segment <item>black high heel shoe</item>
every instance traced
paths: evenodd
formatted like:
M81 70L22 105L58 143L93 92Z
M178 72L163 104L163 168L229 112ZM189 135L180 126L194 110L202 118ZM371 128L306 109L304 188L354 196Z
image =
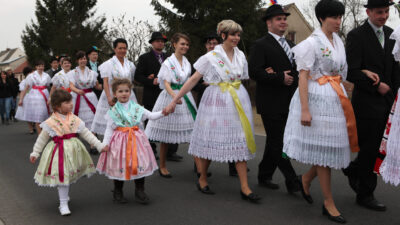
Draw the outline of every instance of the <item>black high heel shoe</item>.
M260 199L261 201L261 197L256 194L252 193L248 194L250 195L246 195L241 191L240 190L240 194L243 200L247 200L251 202L252 203L258 203L259 201Z
M333 216L329 213L324 205L322 207L322 213L323 215L328 217L328 219L337 223L339 223L343 224L347 222L345 218L341 215L337 216Z
M172 175L170 173L166 174L163 174L160 169L158 170L161 177L166 178L172 178Z
M196 185L199 191L204 194L213 195L216 193L212 191L208 185L202 188L201 187L199 183L196 183Z
M302 175L299 175L298 178L300 184L301 192L302 195L305 200L310 204L314 203L313 202L313 199L311 195L305 193L302 181Z

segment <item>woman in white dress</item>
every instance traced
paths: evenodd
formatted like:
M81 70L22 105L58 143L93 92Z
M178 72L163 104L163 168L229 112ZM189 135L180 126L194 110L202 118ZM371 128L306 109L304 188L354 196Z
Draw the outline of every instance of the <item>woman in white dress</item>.
M190 143L189 154L199 158L198 169L201 171L197 186L200 191L205 194L215 194L209 187L207 180L207 172L210 161L225 162L235 162L239 177L241 189L240 194L243 199L253 202L258 202L261 198L252 192L248 184L247 173L247 161L254 158L256 149L254 138L252 111L250 99L246 89L241 84L241 80L249 79L247 62L243 52L237 48L242 30L241 26L232 20L222 20L217 27L218 33L223 40L223 44L216 46L214 50L209 52L201 57L194 65L196 71L181 89L170 104L165 110L166 113L173 112L180 99L194 87L201 78L210 85L205 91L201 100L196 119Z
M23 69L23 74L25 78L25 79L22 80L19 85L19 89L20 93L18 98L20 99L21 94L25 89L25 85L27 77L33 72L33 69L30 67L28 66ZM15 117L20 120L22 120L24 117L24 110L23 106L18 106L17 109ZM30 134L34 134L34 124L31 122L27 122L28 126L28 129Z
M166 155L168 147L168 144L177 144L190 142L197 110L193 97L191 93L187 93L182 100L182 104L177 106L175 112L158 120L152 120L148 122L145 131L149 139L149 140L161 142L160 155L160 168L159 172L162 177L168 178L172 177L166 167ZM158 74L158 82L163 90L158 97L154 107L153 108L153 112L161 111L170 103L183 85L189 78L191 74L191 65L184 55L186 54L189 48L189 39L185 34L177 33L172 36L171 42L175 50L174 54L173 54L164 61Z
M51 82L51 78L48 74L44 72L44 62L39 59L35 66L36 71L27 77L25 83L25 88L22 92L20 96L19 102L18 106L23 106L24 111L23 118L17 118L24 121L36 123L35 124L36 129L39 135L41 130L39 125L49 117L50 111L48 104L49 93L47 89Z
M57 73L55 74L51 80L52 83L52 87L50 91L50 97L48 101L48 104L50 104L50 99L53 92L58 88L64 89L65 90L69 92L71 92L70 86L70 82L68 77L67 76L68 73L70 72L72 63L70 57L63 57L60 61L62 69Z
M291 158L303 163L312 165L311 169L305 174L300 177L302 193L306 201L311 204L313 200L309 191L312 180L318 175L324 199L322 211L330 220L340 223L347 222L335 206L331 191L331 168L338 169L346 168L350 162L350 151L359 152L354 112L341 81L346 80L347 71L346 52L342 41L338 34L345 9L342 3L336 0L321 0L315 8L318 21L321 23L321 28L316 29L308 38L293 48L294 55L299 73L299 86L291 101L288 118L284 135L284 146L283 151Z
M99 66L99 70L102 78L103 78L103 86L104 88L96 108L96 113L92 124L91 131L98 134L104 135L106 128L106 122L104 118L109 108L115 104L112 93L111 87L111 83L114 78L127 78L133 82L134 74L136 68L133 63L126 58L127 50L128 45L126 40L121 38L117 38L113 43L113 45L115 56L105 62ZM135 94L132 91L130 99L137 103Z

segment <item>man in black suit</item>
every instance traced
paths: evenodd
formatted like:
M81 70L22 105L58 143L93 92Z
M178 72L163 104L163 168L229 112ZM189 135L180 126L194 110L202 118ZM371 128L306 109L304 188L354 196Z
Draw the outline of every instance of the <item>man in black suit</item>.
M299 181L289 159L283 157L282 154L284 131L288 115L290 101L297 87L298 81L298 75L291 50L295 44L283 37L287 29L287 18L290 14L285 12L281 5L276 4L268 8L263 18L267 25L269 32L262 38L256 41L252 47L249 60L249 70L251 78L256 81L257 85L256 94L256 102L257 112L261 115L267 137L263 159L259 165L258 181L260 185L273 189L279 189L278 185L272 182L272 177L277 167L282 172L286 179L285 183L289 194L300 190Z
M52 57L50 63L51 68L46 71L45 71L51 78L57 73L61 70L59 65L59 61L58 56L56 57Z
M100 71L98 68L100 64L98 61L98 57L99 49L95 46L91 46L86 53L87 55L87 67L92 70L98 73L98 75L97 80L100 85L92 88L93 91L96 95L99 100L100 97L103 89L102 87L103 83L103 79L101 78Z
M167 56L163 51L167 37L159 32L153 32L151 38L148 42L153 46L151 51L140 56L138 62L134 78L137 82L141 83L144 87L143 92L143 99L142 103L146 109L152 111L159 94L160 94L161 90L159 87L158 80L157 76L162 64L167 57ZM179 161L183 158L176 153L178 148L178 144L170 144L167 155L167 160L174 161ZM154 143L151 143L154 152L156 155L156 148Z
M357 203L367 208L379 211L385 211L386 207L375 199L373 193L377 184L377 176L373 172L375 161L379 152L379 148L387 119L394 100L395 93L399 87L400 75L399 65L394 59L392 52L395 42L389 38L393 30L385 25L389 15L389 6L393 4L390 0L369 0L367 5L365 5L368 16L368 20L361 26L349 32L347 38L346 47L348 67L349 68L347 80L355 84L352 99L352 104L354 109L357 125L358 136L360 151L357 157L344 172L349 178L350 185L357 194ZM374 76L379 76L379 83L369 78Z

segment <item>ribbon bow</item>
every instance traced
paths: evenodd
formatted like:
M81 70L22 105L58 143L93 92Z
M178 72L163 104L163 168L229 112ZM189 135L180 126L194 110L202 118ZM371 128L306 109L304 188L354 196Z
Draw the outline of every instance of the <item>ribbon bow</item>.
M117 127L117 130L125 133L128 132L128 142L126 146L125 169L126 169L125 176L126 180L130 180L131 175L137 175L138 173L137 169L138 165L137 151L136 138L135 132L139 130L139 126L136 126L132 127Z
M235 81L233 82L221 82L217 84L220 88L223 93L227 91L229 91L229 92L232 97L239 115L239 116L245 135L247 146L251 153L254 154L256 151L256 146L251 126L249 121L244 111L243 107L237 94L235 90L235 89L239 89L241 84L241 81Z
M59 177L59 181L63 183L64 181L64 148L63 150L64 145L63 140L66 139L70 139L78 136L77 135L76 133L70 133L72 134L68 134L61 136L57 136L53 137L53 140L55 144L55 146L53 150L51 159L50 164L48 170L48 175L52 174L51 173L53 160L57 149L58 147L58 161Z
M346 120L346 124L347 128L350 147L351 151L354 152L358 152L359 150L357 131L355 117L352 105L350 101L344 93L342 88L340 84L341 82L341 75L329 76L326 75L321 77L317 80L320 85L323 85L329 82L331 86L335 91L339 97L344 113Z

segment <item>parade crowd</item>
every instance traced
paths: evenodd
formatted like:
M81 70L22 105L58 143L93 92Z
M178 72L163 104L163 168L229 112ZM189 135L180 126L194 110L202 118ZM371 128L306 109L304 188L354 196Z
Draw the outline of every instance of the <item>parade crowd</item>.
M33 180L40 186L57 187L60 201L59 210L61 215L71 215L68 204L70 185L85 176L90 176L97 172L114 182L113 198L116 203L128 203L123 193L124 182L133 180L135 184L135 201L145 204L151 200L145 191L145 178L157 171L161 178L171 179L174 175L167 169L167 159L178 161L183 158L176 153L179 144L189 143L188 153L194 157L194 171L197 175L196 187L202 194L215 195L214 191L208 184L208 178L213 174L207 170L212 162L229 163L229 176L238 176L240 184L238 191L242 199L254 203L260 203L261 197L252 191L249 184L247 161L255 158L256 149L251 101L242 80L253 79L256 83L256 108L262 119L267 136L265 147L257 178L260 186L271 189L280 189L272 178L277 168L285 176L285 185L289 193L300 192L308 204L315 202L310 194L311 183L317 176L323 196L322 214L332 221L347 223L335 204L331 188L331 169L342 170L356 196L356 201L360 206L377 211L386 211L386 206L375 198L374 194L377 184L377 174L381 175L384 182L397 186L400 182L400 110L397 101L397 92L400 85L400 28L393 30L385 25L393 2L389 0L370 0L364 5L368 18L365 23L349 32L344 44L338 34L346 9L339 0L320 0L315 8L315 15L320 25L307 39L296 45L284 36L288 26L287 19L290 15L278 3L265 10L263 21L268 29L267 34L254 42L248 58L238 48L243 30L239 24L232 20L219 21L215 32L205 36L204 43L207 52L192 65L185 56L190 48L191 39L183 33L176 33L169 39L160 32L153 32L149 41L152 47L150 51L140 56L136 66L126 58L128 42L120 37L113 42L114 56L100 64L98 60L99 49L94 46L87 51L77 51L75 63L66 55L51 60L51 69L44 72L44 61L38 60L34 69L24 68L25 79L19 84L5 71L1 72L0 103L2 121L8 124L16 107L15 119L28 122L29 133L38 132L38 137L29 158L32 163L39 161ZM139 105L133 89L133 80L143 85L143 105ZM309 165L311 169L299 176L292 165L291 159ZM355 85L350 101L342 83L347 80ZM174 52L168 56L164 51L166 41L171 42ZM101 153L95 165L90 155ZM91 145L88 151L81 140ZM192 95L192 90L197 93L197 102ZM358 154L351 162L351 152ZM158 154L155 143L159 143L160 148ZM15 100L20 90L19 103Z

